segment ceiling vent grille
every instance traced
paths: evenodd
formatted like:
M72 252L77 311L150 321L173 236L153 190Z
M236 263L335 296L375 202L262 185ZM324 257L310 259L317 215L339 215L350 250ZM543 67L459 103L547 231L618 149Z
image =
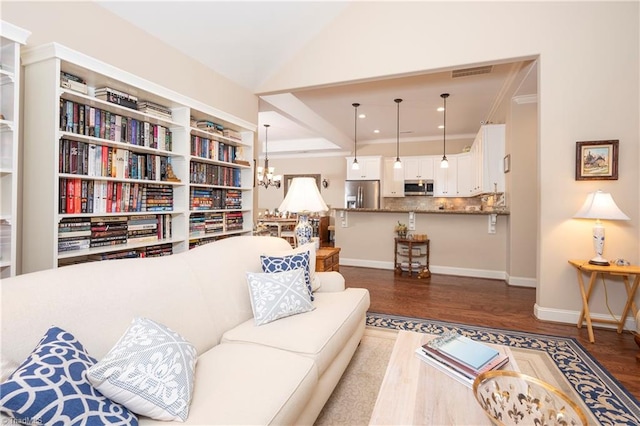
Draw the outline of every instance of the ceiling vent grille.
M475 67L456 70L452 70L452 78L456 78L475 75L486 74L491 73L493 66L482 66L480 67Z

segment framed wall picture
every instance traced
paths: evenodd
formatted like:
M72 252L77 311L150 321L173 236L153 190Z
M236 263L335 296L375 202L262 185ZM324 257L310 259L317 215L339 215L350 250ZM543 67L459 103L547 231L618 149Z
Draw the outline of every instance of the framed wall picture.
M576 142L576 153L575 180L618 180L618 152L619 140L606 140L604 141L586 141Z

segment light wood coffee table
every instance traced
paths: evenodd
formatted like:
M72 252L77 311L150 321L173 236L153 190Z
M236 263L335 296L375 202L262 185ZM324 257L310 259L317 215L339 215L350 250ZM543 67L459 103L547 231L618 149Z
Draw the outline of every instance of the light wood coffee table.
M437 336L407 331L400 331L393 349L390 359L370 421L370 425L490 425L491 423L475 399L472 389L464 385L423 361L415 353L415 349ZM511 361L502 369L519 371L511 352L507 346L492 345L497 349L508 354Z

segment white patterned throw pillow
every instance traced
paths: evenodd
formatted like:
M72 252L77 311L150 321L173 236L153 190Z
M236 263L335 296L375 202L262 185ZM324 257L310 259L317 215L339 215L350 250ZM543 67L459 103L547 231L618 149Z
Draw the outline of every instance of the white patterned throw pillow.
M311 301L305 280L305 271L301 267L282 272L268 273L260 273L246 272L255 324L260 325L266 324L275 320L315 309Z
M132 323L117 343L102 360L89 369L87 376L90 382L104 395L122 404L133 412L159 420L174 420L183 421L187 419L194 385L194 373L197 356L195 347L181 336L167 327L152 320L144 318L135 318Z

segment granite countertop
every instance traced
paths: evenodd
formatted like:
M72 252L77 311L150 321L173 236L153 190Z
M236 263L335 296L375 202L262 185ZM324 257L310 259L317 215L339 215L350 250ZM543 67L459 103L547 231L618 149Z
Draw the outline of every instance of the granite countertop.
M494 211L490 210L480 210L470 211L459 209L456 210L452 209L446 209L442 210L438 209L425 210L417 209L384 209L362 208L333 208L337 211L373 213L404 213L413 212L417 213L440 214L469 215L488 215L492 214L503 215L508 215L510 214L509 210L499 210Z

